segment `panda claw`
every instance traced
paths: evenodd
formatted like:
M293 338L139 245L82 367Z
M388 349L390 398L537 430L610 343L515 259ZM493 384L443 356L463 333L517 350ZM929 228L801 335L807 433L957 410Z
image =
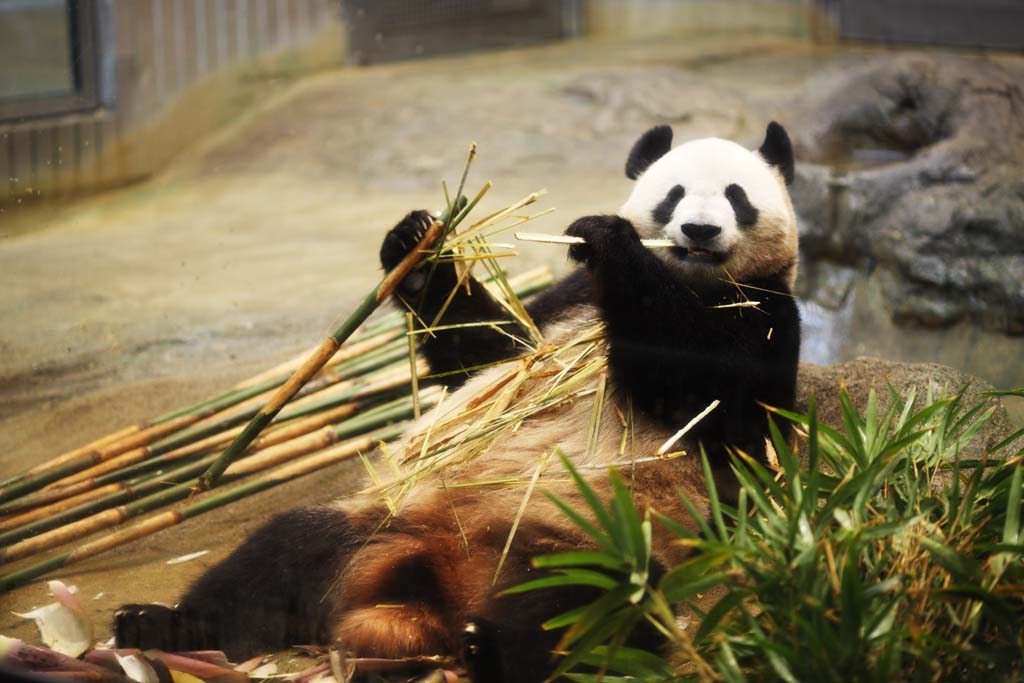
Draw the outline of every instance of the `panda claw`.
M390 271L395 267L413 250L422 238L433 219L426 210L417 210L409 213L396 225L387 234L381 247L380 256L381 264L386 271Z

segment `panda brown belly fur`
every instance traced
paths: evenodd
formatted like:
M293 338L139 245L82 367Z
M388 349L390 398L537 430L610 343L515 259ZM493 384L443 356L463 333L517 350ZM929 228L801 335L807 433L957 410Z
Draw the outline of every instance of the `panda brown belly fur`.
M542 455L558 445L578 468L607 463L617 457L623 427L613 406L625 407L624 396L612 383L607 392L597 447L588 456L586 435L594 414L591 401L579 401L562 406L559 411L526 421L518 430L506 433L468 464L449 466L443 472L447 489L436 479L419 483L407 497L397 516L364 547L356 552L339 579L336 600L342 611L334 635L356 651L391 657L430 652L457 652L462 628L471 619L493 623L505 645L496 647L512 666L523 667L523 656L547 662L545 654L557 638L538 629L541 622L576 605L577 596L556 592L504 599L494 597L500 590L535 577L529 560L538 554L579 549L593 545L543 494L535 493L522 517L506 561L498 575L498 563L524 495L524 487L450 487L456 482L530 478ZM703 506L703 479L697 458L679 458L636 469L634 484L639 502L685 522L687 515L677 495L681 488ZM642 417L637 418L631 447L638 453L652 453L671 435L671 431ZM445 415L460 414L464 403L509 370L499 366L472 380L444 404ZM553 461L540 485L579 509L586 507L560 465ZM546 332L551 344L561 344L585 320L593 320L593 310L586 308ZM680 560L681 551L658 531L655 558L661 566ZM582 471L592 487L609 496L607 473L600 468ZM339 510L363 510L367 502L339 502ZM519 393L529 395L534 388L527 381ZM438 416L427 414L421 424L430 424Z

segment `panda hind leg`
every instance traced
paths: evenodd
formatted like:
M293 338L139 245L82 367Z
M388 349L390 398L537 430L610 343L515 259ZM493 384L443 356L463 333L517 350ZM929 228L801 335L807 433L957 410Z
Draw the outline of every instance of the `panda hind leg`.
M118 647L152 648L170 651L201 649L222 649L234 660L300 643L326 642L334 601L327 599L340 566L360 536L344 512L324 507L299 509L278 515L255 532L225 559L202 575L174 608L158 604L126 604L115 614L114 631Z

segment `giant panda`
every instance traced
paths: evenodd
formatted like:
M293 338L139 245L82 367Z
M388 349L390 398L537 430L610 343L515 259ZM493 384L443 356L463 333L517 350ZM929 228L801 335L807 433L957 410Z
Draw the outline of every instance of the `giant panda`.
M569 401L498 437L479 458L445 469L446 482L530 477L540 453L559 446L601 495L609 495L608 476L601 466L619 458L622 410L631 410L634 454L649 454L714 400L721 401L683 440L689 456L639 459L627 476L639 507L657 510L696 528L680 502L681 491L705 514L705 486L699 458L691 455L704 448L725 491L730 489L726 450L734 447L763 460L769 423L764 405L793 408L799 347L799 318L792 292L797 265L797 227L787 188L793 177L793 153L785 129L773 121L757 151L720 138L693 140L672 149L672 129L659 125L641 136L628 155L625 174L637 183L617 215L594 215L575 220L565 232L583 239L568 250L579 268L528 304L528 312L555 348L586 325L604 326L595 351L607 357L606 400L596 443L587 441L594 401ZM542 495L531 498L496 582L496 567L523 496L522 487L443 487L430 479L418 482L394 517L374 495L279 514L196 581L177 606L125 605L114 618L118 646L179 650L218 648L237 658L301 643L336 641L362 658L442 654L458 657L477 683L539 683L551 672L558 634L541 630L543 621L595 598L589 590L554 588L518 595L500 593L536 575L530 559L540 554L591 547L592 542ZM505 370L499 366L473 374L469 369L523 353L509 338L485 327L450 327L423 343L422 351L435 372L444 374L455 388L443 408L451 416ZM441 264L431 277L415 271L400 284L397 297L416 306L422 319L432 320L457 281L454 266ZM446 326L504 316L481 283L472 280L453 298L442 322ZM381 250L382 266L389 271L416 245L431 218L424 212L412 212L386 235ZM686 551L656 524L653 543L653 574L682 559ZM570 504L580 502L563 472L545 486ZM644 247L641 238L669 238L677 246L660 249ZM640 630L633 639L640 646L657 646L656 635Z

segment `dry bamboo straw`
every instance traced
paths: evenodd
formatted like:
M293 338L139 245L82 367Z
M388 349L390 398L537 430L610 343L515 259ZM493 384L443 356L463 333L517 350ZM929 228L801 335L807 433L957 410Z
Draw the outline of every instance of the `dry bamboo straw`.
M49 531L35 535L0 549L0 564L15 561L110 527L149 511L183 499L191 493L192 485L187 482L166 488L165 478L152 482L161 489L136 501L99 512L90 516ZM405 398L395 402L390 408L372 410L332 427L327 427L270 448L237 463L237 467L226 472L232 479L322 450L355 431L378 427L388 422L410 418L412 409L411 399ZM150 485L146 491L156 488Z
M158 513L126 528L84 544L71 551L64 552L22 569L0 577L0 592L8 591L50 571L96 555L105 551L178 524L186 520L244 497L278 485L372 449L380 442L396 438L402 432L402 426L390 426L372 434L351 439L323 451L282 466L258 478L195 499L179 508Z
M96 451L110 449L121 446L121 442L141 432L175 419L195 414L209 415L211 407L224 409L252 395L240 390L251 390L257 387L265 391L285 381L283 374L268 378L268 373L262 372L255 377L240 383L227 392L145 422L129 426L31 468L27 471L4 480L0 487L0 496L6 490L9 494L0 500L9 500L22 494L9 492L14 485L70 463L91 457ZM376 335L386 337L392 334L400 335L402 323L401 314L394 312L366 325L353 335L353 340L360 335L366 336L358 340L360 344ZM509 280L522 287L519 297L525 297L550 284L551 276L544 268L537 268L520 274ZM0 505L0 514L24 508L21 506L8 508ZM43 484L23 488L21 492L29 492ZM134 447L129 443L122 451ZM152 440L144 438L142 445ZM262 388L257 380L265 382ZM345 362L343 356L337 363ZM265 383L277 383L269 387ZM54 479L46 479L46 484ZM77 471L73 468L66 471Z
M249 423L243 431L199 479L195 488L196 492L207 490L213 486L233 460L237 458L283 407L302 387L337 352L341 345L376 308L389 297L406 275L424 259L423 252L429 250L442 235L472 208L483 194L478 194L474 200L462 207L461 196L457 194L454 209L459 211L457 216L445 215L431 224L418 244L364 299L354 312L320 346L277 392Z
M97 486L108 486L91 477L72 485L59 488L48 484L46 494L32 493L0 506L0 514L15 515L0 522L0 531L31 520L16 514L36 506L48 506L69 497L74 497L78 504L113 491L108 487L98 494L89 490ZM342 349L331 362L335 366L357 357L356 350L368 353L402 334L402 319L397 311L386 315L362 328L363 339ZM167 418L166 416L149 422L130 426L65 454L5 481L4 486L18 482L31 475L42 473L88 454L98 449L107 448ZM543 266L516 274L508 280L516 288L518 297L524 298L551 284L551 273ZM239 384L231 391L177 412L170 417L199 412L198 406L215 406L238 389L254 387L261 382L285 381L281 374L262 373ZM188 444L188 431L210 419L206 417L188 428L152 442L154 453L163 452L159 447L166 439L171 445ZM231 430L232 437L241 432L242 426ZM131 475L127 467L124 479ZM240 402L226 408L238 407Z

